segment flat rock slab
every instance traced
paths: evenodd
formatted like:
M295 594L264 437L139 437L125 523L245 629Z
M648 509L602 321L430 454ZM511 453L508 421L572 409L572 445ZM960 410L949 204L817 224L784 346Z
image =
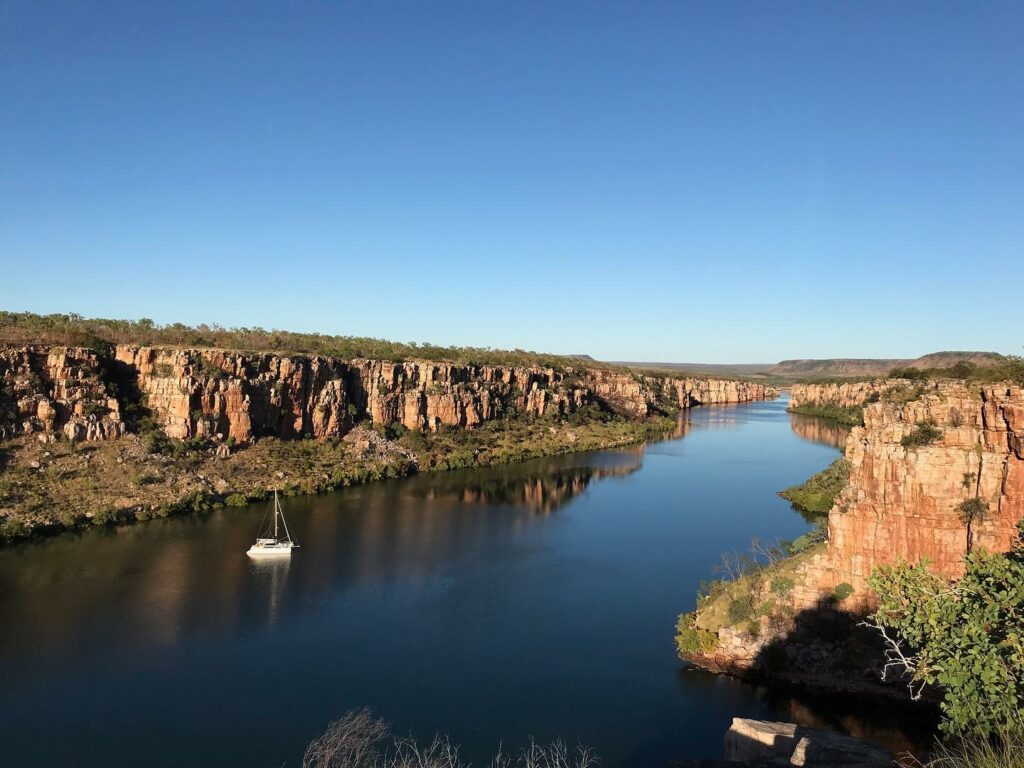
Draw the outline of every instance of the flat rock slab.
M735 718L725 737L725 760L753 766L801 766L805 768L892 768L895 759L891 753L860 740L829 731L806 728L795 724Z

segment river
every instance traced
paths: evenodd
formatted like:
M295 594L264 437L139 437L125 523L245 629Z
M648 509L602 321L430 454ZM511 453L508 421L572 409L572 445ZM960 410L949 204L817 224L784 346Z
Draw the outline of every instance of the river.
M775 491L803 480L835 459L844 433L806 416L792 421L781 401L694 409L681 418L679 434L668 440L629 449L558 457L498 468L435 474L353 488L325 496L284 499L291 532L302 545L289 563L253 564L244 555L264 513L264 505L56 538L0 550L0 734L3 765L296 766L309 739L348 709L368 706L402 732L447 733L477 765L501 743L513 749L529 736L590 744L609 766L665 765L672 758L720 756L723 734L733 716L819 721L899 745L900 722L875 723L873 708L773 693L732 679L686 668L674 655L673 631L677 613L693 608L698 583L711 577L722 551L746 548L752 538L796 538L808 525Z

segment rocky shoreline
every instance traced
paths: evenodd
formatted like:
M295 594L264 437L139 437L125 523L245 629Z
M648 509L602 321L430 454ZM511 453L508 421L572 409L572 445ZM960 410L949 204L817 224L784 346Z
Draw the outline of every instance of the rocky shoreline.
M950 380L915 384L909 399L888 399L893 392L906 393L903 382L874 382L863 385L813 385L800 392L801 401L864 406L864 426L852 428L844 450L850 476L828 515L824 542L745 574L732 582L719 582L690 615L682 617L677 638L682 658L709 669L746 677L779 680L820 689L899 698L908 696L900 680L881 683L882 647L876 635L857 624L876 604L867 579L878 565L927 560L933 572L953 580L963 573L963 558L972 546L1005 553L1014 541L1017 522L1024 516L1024 388L1013 384L983 385ZM975 499L990 512L982 518L966 521L960 510L965 501Z
M422 361L341 360L324 356L247 354L208 349L172 349L119 345L102 354L86 348L33 346L0 349L0 461L0 542L103 524L123 523L257 501L275 486L289 494L325 492L353 484L423 472L508 463L541 456L626 446L672 431L675 425L669 415L697 405L774 398L774 389L750 382L643 375L618 369L480 366Z

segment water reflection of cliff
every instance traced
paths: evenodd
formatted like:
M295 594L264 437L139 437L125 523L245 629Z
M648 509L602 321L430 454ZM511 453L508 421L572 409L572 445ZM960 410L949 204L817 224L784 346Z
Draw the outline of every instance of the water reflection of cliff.
M593 481L630 475L642 466L644 446L639 445L610 453L584 457L562 456L493 468L417 476L404 483L404 489L409 495L432 500L447 498L470 504L505 505L528 508L537 513L546 514L557 510L584 491Z
M837 448L841 450L845 446L846 440L850 433L850 428L837 422L812 416L792 413L790 417L792 431L801 438L815 443L824 444Z
M303 546L290 562L255 564L244 556L258 525L263 509L225 510L206 516L153 521L148 524L62 537L0 552L0 621L21 631L0 634L0 659L43 653L50 658L73 658L72 648L82 642L96 653L149 646L172 648L196 632L207 635L259 626L270 628L286 624L290 614L353 589L425 581L444 573L454 561L502 549L507 543L536 536L537 516L555 512L598 480L629 476L641 467L645 448L639 446L619 451L556 457L496 468L427 474L400 481L377 483L326 496L293 498L285 502L293 534Z

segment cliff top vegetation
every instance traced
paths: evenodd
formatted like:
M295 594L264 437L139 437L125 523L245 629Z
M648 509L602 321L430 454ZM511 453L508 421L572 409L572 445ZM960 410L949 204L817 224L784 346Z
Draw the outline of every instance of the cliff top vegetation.
M0 311L0 344L21 346L35 344L85 347L100 351L117 344L149 346L216 348L242 352L271 352L281 354L316 354L347 359L369 358L396 361L420 359L468 364L549 367L559 369L576 366L607 367L595 361L523 350L501 350L473 347L448 347L416 342L394 342L376 338L270 330L259 327L225 328L215 324L191 326L180 323L161 325L149 319L129 320L86 318L77 314L42 314Z

